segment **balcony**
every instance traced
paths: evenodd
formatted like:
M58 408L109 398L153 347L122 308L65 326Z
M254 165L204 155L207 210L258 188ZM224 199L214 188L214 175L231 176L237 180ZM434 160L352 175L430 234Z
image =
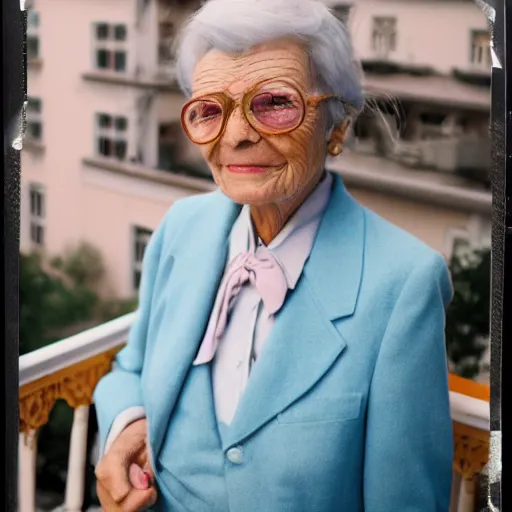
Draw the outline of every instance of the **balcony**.
M330 170L340 174L348 188L353 187L407 200L428 204L463 212L472 213L477 213L490 218L492 210L492 193L480 186L476 186L474 182L454 173L445 173L419 168L412 169L408 166L403 165L393 159L387 159L373 155L369 155L347 149L342 159L328 158L325 166Z
M46 149L45 145L42 141L32 137L26 137L23 142L23 148L30 152L34 154L39 154L44 153L45 149Z
M168 74L173 72L167 69L166 73L162 75L159 73L147 76L136 74L119 73L115 72L94 70L83 73L82 77L85 81L101 83L112 85L120 85L163 92L174 93L179 93L181 92L175 80Z
M112 321L20 357L19 394L20 421L19 456L19 512L36 512L36 484L37 432L48 420L50 412L58 399L64 399L74 411L74 415L69 448L69 458L64 503L58 510L81 511L84 500L88 418L94 389L100 379L109 372L117 351L124 345L134 318L134 312ZM489 387L450 374L450 397L455 447L451 512L472 512L477 510L478 477L488 462L489 444Z
M84 166L91 169L97 169L119 175L177 188L189 192L194 193L209 192L214 191L216 187L213 181L205 175L201 177L198 171L191 172L191 168L181 167L176 167L172 170L158 169L154 169L143 164L118 161L112 159L99 157L89 157L82 160Z
M484 184L489 182L491 165L491 154L490 139L485 137L471 136L460 136L448 138L407 142L400 141L397 145L393 157L397 161L414 168L425 168L447 173L455 173L470 177Z

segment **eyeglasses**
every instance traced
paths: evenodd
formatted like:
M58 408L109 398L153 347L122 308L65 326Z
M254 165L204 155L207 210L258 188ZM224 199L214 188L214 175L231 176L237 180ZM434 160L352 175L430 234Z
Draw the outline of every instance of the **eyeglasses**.
M314 96L305 96L293 85L283 80L271 80L258 83L244 94L240 100L235 100L224 92L208 94L188 101L182 109L181 118L183 128L188 137L196 144L208 144L219 138L224 131L228 120L234 110L240 106L245 117L250 125L261 134L276 135L288 133L298 128L305 119L307 106L316 108L320 102L333 98L340 99L333 94Z

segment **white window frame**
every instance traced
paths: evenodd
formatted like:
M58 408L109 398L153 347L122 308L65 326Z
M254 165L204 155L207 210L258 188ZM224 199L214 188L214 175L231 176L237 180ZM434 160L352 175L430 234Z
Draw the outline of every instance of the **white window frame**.
M126 73L128 68L128 27L126 23L121 23L103 22L93 22L92 29L93 53L93 68L98 72L122 74ZM98 52L103 50L109 52L108 62L109 62L106 68L102 68L98 66ZM123 70L116 70L115 65L115 52L119 52L124 53L125 65ZM99 39L97 36L98 27L102 25L107 26L108 35L106 39ZM123 27L125 31L125 38L122 40L115 39L115 33L116 27Z
M139 288L136 283L137 279L140 287L140 282L142 274L143 260L144 254L153 232L152 229L138 225L132 225L132 256L131 287L134 292L137 292ZM142 244L143 248L141 253L137 250L139 249L138 244Z
M97 112L95 115L95 138L94 142L95 146L95 154L101 158L106 158L118 161L127 161L128 157L129 132L130 128L130 121L128 117L124 115L117 115L106 112ZM112 145L112 154L109 156L100 152L99 144L100 138L102 138L110 140ZM115 143L120 141L124 141L126 147L125 154L123 158L118 157L114 149ZM111 127L101 127L100 120L101 116L109 116L111 119ZM116 126L116 120L122 119L126 122L126 126L124 130L119 130Z
M387 59L392 52L396 51L398 31L397 28L397 18L393 16L373 16L372 19L371 47L376 57Z
M31 183L29 186L29 235L30 242L32 247L43 247L45 244L45 229L46 207L46 193L45 188L43 185L36 183ZM42 240L38 240L37 233L38 228L42 234ZM37 203L37 198L39 198L39 206ZM35 198L35 206L34 203L33 198Z

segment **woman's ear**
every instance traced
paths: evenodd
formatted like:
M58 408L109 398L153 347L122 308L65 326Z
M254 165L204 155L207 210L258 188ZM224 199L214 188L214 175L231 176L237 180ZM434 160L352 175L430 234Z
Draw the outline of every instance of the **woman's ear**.
M338 156L342 152L345 140L350 124L350 120L344 120L343 122L333 128L331 132L330 136L328 140L328 151L331 156Z

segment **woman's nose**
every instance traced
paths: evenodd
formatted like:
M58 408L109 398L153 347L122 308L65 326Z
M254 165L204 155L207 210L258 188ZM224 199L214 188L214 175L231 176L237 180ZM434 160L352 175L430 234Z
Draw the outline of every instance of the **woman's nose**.
M241 108L237 107L227 120L225 129L222 138L222 142L233 148L237 147L244 143L248 143L255 144L261 139L261 135L255 130L247 120Z

